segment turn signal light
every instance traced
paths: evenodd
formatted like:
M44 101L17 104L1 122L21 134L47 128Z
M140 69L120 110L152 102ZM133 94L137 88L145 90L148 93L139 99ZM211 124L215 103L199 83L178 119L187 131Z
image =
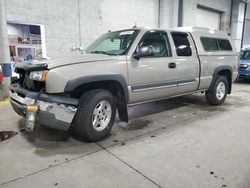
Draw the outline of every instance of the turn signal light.
M44 70L42 74L42 81L45 81L47 76L48 70Z
M27 106L27 111L30 112L34 112L38 111L38 106L34 105L29 105L31 106Z

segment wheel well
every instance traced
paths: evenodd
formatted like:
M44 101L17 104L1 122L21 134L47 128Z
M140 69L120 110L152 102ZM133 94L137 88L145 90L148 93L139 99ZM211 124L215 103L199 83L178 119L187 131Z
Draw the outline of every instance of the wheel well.
M119 82L110 80L111 81L100 81L83 84L79 86L71 92L70 91L70 96L76 98L80 98L84 92L95 89L103 89L107 90L115 96L115 99L118 110L119 116L121 121L123 121L128 122L127 105L127 100L128 100L125 94L125 92L123 88Z
M93 82L85 84L83 84L79 86L70 93L70 96L74 97L79 99L84 92L95 89L103 89L107 90L113 94L115 96L117 96L118 92L121 92L124 96L124 92L122 87L118 82L114 81L99 81L97 82Z
M228 94L231 94L232 86L232 72L231 71L226 69L227 70L222 70L218 72L218 75L221 75L226 77L228 81Z

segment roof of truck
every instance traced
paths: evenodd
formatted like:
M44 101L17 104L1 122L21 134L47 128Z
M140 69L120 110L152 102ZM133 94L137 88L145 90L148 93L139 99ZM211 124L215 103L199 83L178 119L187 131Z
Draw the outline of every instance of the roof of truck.
M170 32L184 32L189 33L191 34L196 46L197 46L197 51L199 55L211 55L215 54L219 55L224 54L229 54L236 53L234 44L232 42L230 39L230 37L226 32L217 30L210 28L200 27L189 26L185 27L180 27L169 29L158 28L140 27L134 27L130 29L122 30L120 31L135 30L139 30L144 32L151 31L165 31ZM232 51L228 50L228 51L223 50L209 51L205 51L202 42L201 44L201 40L202 36L204 38L226 39L229 40L231 44L233 50Z
M221 31L210 28L202 27L186 26L188 27L179 27L171 29L170 30L174 31L178 31L189 32L193 34L198 34L196 33L203 34L207 34L215 36L226 37L230 37L223 31Z
M193 34L194 35L203 35L216 37L229 38L229 37L226 32L217 30L210 28L202 27L190 26L187 26L183 27L178 27L169 29L159 28L141 27L135 27L131 28L134 30L151 31L149 30L162 31L162 30L169 31L184 32L188 32ZM127 29L125 30L129 30L131 29Z

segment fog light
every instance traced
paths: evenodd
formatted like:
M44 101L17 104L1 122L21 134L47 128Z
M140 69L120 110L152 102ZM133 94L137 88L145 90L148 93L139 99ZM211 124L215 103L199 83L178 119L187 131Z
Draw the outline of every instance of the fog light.
M32 106L27 106L26 115L25 126L25 130L30 132L34 131L35 127L36 117L37 116L38 106L34 105L30 105Z

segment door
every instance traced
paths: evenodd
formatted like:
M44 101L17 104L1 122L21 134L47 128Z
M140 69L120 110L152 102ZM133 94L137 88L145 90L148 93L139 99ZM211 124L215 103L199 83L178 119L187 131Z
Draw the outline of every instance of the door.
M221 18L220 12L214 11L209 10L197 7L196 22L196 26L202 27L206 27L211 28L218 30L220 29L220 22Z
M172 39L175 46L175 50L173 53L175 57L176 66L177 72L176 72L178 88L178 94L183 94L193 92L197 90L199 82L199 75L200 69L199 71L200 64L199 66L199 61L195 47L195 45L190 34L189 33L179 32L171 32Z
M141 57L138 59L132 57L130 62L128 64L128 68L130 91L130 103L135 103L152 100L164 98L174 95L176 93L177 83L177 74L176 65L173 57L172 52L169 41L168 34L163 31L147 31L144 35L138 44L137 49L147 46L152 47L153 51L152 55L145 57Z

